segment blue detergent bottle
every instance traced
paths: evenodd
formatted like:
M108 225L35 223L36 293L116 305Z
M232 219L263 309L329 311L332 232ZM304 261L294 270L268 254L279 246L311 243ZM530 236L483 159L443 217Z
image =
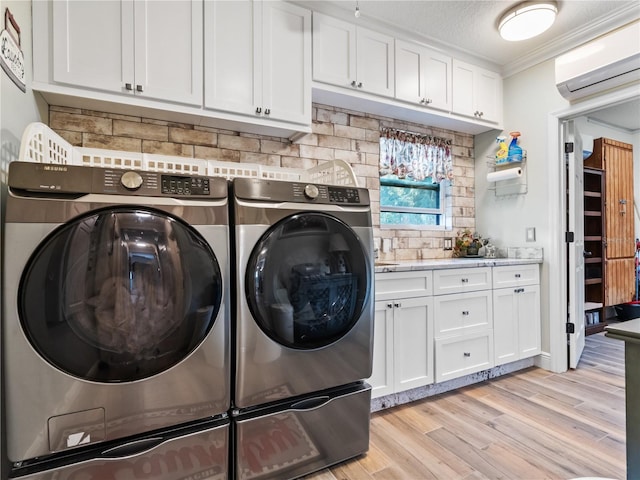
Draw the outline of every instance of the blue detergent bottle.
M508 153L507 162L522 162L523 158L523 152L522 148L517 144L521 132L515 131L509 133L512 138L509 146Z

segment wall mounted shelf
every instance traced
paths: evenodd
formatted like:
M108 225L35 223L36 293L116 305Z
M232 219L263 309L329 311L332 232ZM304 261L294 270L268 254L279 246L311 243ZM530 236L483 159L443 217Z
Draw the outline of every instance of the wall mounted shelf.
M523 149L523 160L518 162L510 162L498 163L494 157L488 156L490 160L487 162L488 170L488 174L508 171L519 167L522 171L521 176L514 178L510 178L502 180L490 181L488 189L493 190L496 196L500 197L526 194L528 190L527 167L526 169L527 155Z

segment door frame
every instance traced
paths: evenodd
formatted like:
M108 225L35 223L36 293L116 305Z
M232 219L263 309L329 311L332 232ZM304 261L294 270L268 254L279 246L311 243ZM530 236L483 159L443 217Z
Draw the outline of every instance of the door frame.
M605 94L548 114L547 129L547 139L548 143L547 154L551 198L548 205L549 221L549 230L551 238L548 257L549 271L549 328L550 354L547 359L542 359L540 366L557 373L568 371L568 358L566 328L568 300L566 290L568 275L566 246L564 235L567 228L566 213L567 209L564 152L561 143L563 121L570 120L601 109L619 104L640 97L640 85L634 85L612 93Z

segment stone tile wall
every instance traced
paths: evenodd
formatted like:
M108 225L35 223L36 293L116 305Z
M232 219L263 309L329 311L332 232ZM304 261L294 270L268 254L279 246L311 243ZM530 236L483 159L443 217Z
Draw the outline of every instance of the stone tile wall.
M49 126L74 146L147 153L245 163L256 163L270 166L292 168L309 168L325 161L337 159L343 160L351 165L360 185L368 188L371 194L375 238L392 238L392 252L379 254L382 260L413 260L451 257L451 251L443 251L443 238L454 237L459 229L467 227L474 230L475 224L473 135L465 134L322 105L314 104L312 133L293 143L285 139L144 118L56 106L50 106ZM381 229L379 225L379 132L381 127L388 127L446 138L452 140L454 171L455 178L452 189L453 231L444 231L405 229Z

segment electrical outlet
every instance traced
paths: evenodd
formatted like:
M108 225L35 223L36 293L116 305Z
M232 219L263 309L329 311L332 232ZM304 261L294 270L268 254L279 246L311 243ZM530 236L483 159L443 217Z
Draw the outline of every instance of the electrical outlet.
M450 237L443 239L443 250L452 250L453 246L453 239Z
M535 227L528 227L526 230L526 241L529 242L535 242L536 238L535 231Z

